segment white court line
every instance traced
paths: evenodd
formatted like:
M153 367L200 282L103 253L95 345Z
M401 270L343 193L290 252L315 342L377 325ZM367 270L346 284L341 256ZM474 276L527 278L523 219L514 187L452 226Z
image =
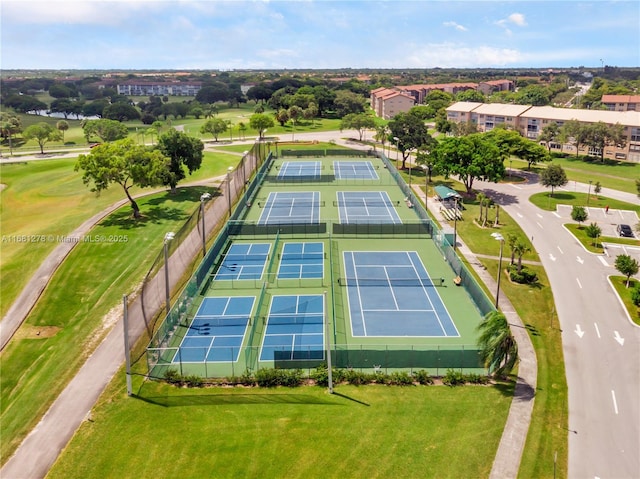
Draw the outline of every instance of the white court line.
M618 415L619 413L616 398L614 390L611 390L611 392L614 408L615 414Z

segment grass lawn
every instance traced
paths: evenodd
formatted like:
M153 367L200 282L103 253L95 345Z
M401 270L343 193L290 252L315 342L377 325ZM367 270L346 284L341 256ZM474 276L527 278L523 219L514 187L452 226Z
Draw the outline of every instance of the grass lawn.
M529 198L531 202L543 210L552 211L556 210L557 205L582 206L587 207L587 194L578 192L561 191L555 190L552 197L549 192L534 194ZM600 208L604 208L608 205L612 209L621 209L635 211L640 213L640 206L622 201L617 200L592 193L589 199L588 207Z
M640 285L640 281L633 278L630 279L629 286L626 285L627 278L624 276L611 276L610 280L624 304L631 318L635 324L640 325L640 308L633 303L631 297L631 291Z
M0 314L4 315L30 278L46 257L63 238L79 226L82 222L114 203L125 198L124 193L119 185L113 185L98 197L81 182L81 173L73 171L77 159L35 161L19 164L0 164L1 181L8 186L1 192L0 221L2 225L2 254L0 264L0 280L2 287L0 294ZM241 156L216 152L205 152L201 168L185 179L183 183L224 175L228 166L236 166ZM135 187L130 190L133 195L146 191Z
M501 436L513 392L512 385L448 387L444 386L336 386L334 395L329 395L325 388L310 386L271 389L235 388L181 389L159 383L144 383L138 397L128 398L124 393L124 374L121 370L92 413L92 422L85 422L48 475L49 479L76 477L103 479L107 470L110 477L129 478L152 477L215 478L294 478L487 477Z
M592 181L594 186L596 182L600 182L601 186L631 193L637 193L637 189L635 183L635 179L640 178L640 165L636 163L607 160L603 163L598 159L593 158L585 161L574 156L564 158L554 158L552 162L561 166L565 171L569 180L585 183Z
M91 231L89 235L119 236L121 241L84 242L77 245L52 278L47 288L28 318L2 353L2 374L0 378L0 421L2 425L2 440L0 444L0 456L3 462L37 422L107 332L117 316L107 314L114 308L119 315L122 294L131 292L141 281L151 263L161 250L164 233L177 230L198 206L202 188L179 188L179 194L173 195L164 192L139 200L140 207L145 219L136 222L131 219L130 207L126 206L111 215Z

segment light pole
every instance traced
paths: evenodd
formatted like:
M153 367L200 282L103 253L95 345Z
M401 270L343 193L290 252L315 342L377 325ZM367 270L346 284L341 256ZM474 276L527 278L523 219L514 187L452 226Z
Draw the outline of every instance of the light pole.
M211 198L211 194L207 192L201 195L200 200L200 209L202 228L202 242L203 258L206 254L206 243L205 222L205 218L204 203Z
M500 287L501 271L501 267L503 255L503 249L505 238L499 233L492 233L491 236L496 240L500 241L500 248L499 265L497 279L497 286L495 304L495 308L498 309L499 297Z
M454 242L453 247L454 251L456 251L457 243L457 226L458 206L458 200L457 196L454 196Z
M175 233L171 232L167 232L164 237L164 252L165 282L166 304L166 314L169 315L170 309L170 289L169 282L168 249L168 245L170 241L174 239Z
M399 170L398 166L399 162L399 145L400 141L398 137L393 137L396 143L396 170Z
M229 217L231 217L231 209L232 205L231 196L231 190L230 186L231 176L231 172L233 171L233 167L229 166L227 170L227 185L228 205L228 209Z
M428 167L427 165L423 165L421 166L425 173L425 209L428 213L428 190L429 182Z
M586 205L588 208L589 204L590 194L592 182L592 180L589 180L589 183L588 192Z
M243 158L242 162L243 166L243 185L246 185L246 168L247 156L249 152L245 150L243 153ZM276 157L277 155L277 151L276 152ZM277 145L276 148L277 149Z

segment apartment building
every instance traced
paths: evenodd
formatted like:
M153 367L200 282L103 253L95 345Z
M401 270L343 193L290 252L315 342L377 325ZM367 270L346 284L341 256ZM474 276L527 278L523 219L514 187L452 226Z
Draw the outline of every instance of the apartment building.
M188 83L176 82L159 82L141 81L131 80L133 81L122 82L117 85L117 93L129 96L150 96L157 95L162 96L166 95L177 96L195 96L201 88L202 82L192 82Z
M458 122L472 122L477 124L479 131L489 131L500 124L504 124L508 127L517 130L524 136L533 140L538 138L545 126L554 122L561 127L566 121L575 120L585 124L602 122L609 125L619 124L623 126L626 139L626 144L622 147L607 146L603 156L607 158L632 162L640 162L640 111L615 111L572 109L558 108L547 106L537 107L525 105L488 104L469 102L457 102L446 109L448 120ZM567 144L550 144L551 148L557 151L571 152L575 153L575 146ZM578 153L599 156L601 151L596 151L587 146L581 145Z
M601 101L603 105L605 105L608 110L615 111L635 111L640 112L640 95L603 95Z
M370 96L370 104L376 115L381 118L386 119L390 119L402 112L408 112L415 104L414 98L410 95L396 89L390 89L381 87L371 91Z
M432 91L437 90L449 93L455 95L460 92L465 91L470 89L475 90L479 87L477 83L447 83L445 84L421 84L398 87L397 88L406 93L412 96L417 104L423 104L426 97Z

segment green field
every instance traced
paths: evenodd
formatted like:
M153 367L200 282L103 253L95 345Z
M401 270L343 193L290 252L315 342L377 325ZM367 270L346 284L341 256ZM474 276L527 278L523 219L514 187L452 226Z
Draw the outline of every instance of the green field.
M85 479L111 477L126 478L159 477L202 478L304 478L475 477L487 477L504 425L513 391L512 385L451 387L439 386L337 386L333 395L318 387L264 389L250 388L179 389L161 383L147 383L140 387L139 397L128 398L123 395L124 385L121 371L102 397L91 416L91 422L85 422L48 475L49 479L81 477Z

